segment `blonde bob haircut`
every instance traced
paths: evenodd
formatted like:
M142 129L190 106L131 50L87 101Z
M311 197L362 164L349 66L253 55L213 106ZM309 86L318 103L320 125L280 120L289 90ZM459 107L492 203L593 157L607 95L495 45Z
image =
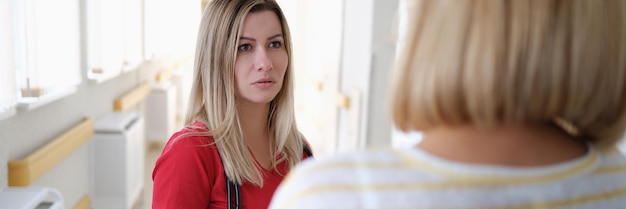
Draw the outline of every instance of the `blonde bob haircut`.
M613 147L622 137L625 130L626 110L626 4L624 0L522 0L518 1L502 0L420 0L411 8L406 39L397 64L391 104L393 120L401 130L426 130L439 126L473 125L479 127L488 127L500 124L566 124L573 128L576 135L586 139L602 149Z
M285 17L278 4L272 0L212 0L207 6L203 14L199 31L191 90L189 107L185 122L188 126L192 126L195 120L204 123L209 131L201 133L197 132L188 135L195 135L212 136L221 158L227 177L237 184L248 182L259 186L263 186L263 177L259 168L244 142L236 103L234 69L238 43L243 22L247 14L262 11L273 11L281 22L285 48L290 60L292 55L291 37ZM296 126L294 110L292 61L289 61L281 90L270 104L268 127L270 135L270 151L275 159L272 163L273 170L281 162L286 161L291 168L302 159L304 138Z

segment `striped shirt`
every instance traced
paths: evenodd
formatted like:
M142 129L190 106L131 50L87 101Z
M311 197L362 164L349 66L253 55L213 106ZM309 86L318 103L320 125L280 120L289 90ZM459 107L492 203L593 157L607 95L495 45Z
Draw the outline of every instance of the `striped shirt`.
M611 208L626 209L626 159L622 153L615 150L601 153L591 148L586 155L569 161L553 165L527 168L459 163L445 160L415 148L381 150L339 155L306 161L288 175L277 191L270 206L271 209L336 209L349 209L353 208L366 209L397 209L422 208L445 209L527 209L552 208L570 209Z

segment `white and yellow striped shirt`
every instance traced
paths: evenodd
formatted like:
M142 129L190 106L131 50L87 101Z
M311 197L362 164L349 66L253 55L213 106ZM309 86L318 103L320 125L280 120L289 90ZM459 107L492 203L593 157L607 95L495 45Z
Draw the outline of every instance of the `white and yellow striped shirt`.
M304 209L308 208L323 209L405 209L422 208L445 209L524 209L557 208L568 209L613 208L626 209L626 158L619 150L600 153L591 148L589 152L583 157L555 165L529 168L523 168L457 163L438 158L418 149L388 150L371 151L353 154L346 154L306 161L290 173L278 190L270 206L271 209Z

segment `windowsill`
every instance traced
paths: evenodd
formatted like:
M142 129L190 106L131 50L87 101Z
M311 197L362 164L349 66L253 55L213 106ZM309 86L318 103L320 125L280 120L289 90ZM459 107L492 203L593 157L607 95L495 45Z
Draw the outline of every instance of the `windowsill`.
M31 110L47 104L60 99L64 97L68 96L76 92L77 90L77 86L73 86L66 89L54 91L52 92L39 97L28 97L20 98L18 101L18 109L22 111Z
M90 71L88 71L87 76L88 79L98 84L99 84L112 79L119 76L122 72L121 71L105 73L94 73Z
M11 107L1 110L0 111L0 121L4 120L5 119L9 118L15 115L16 113L16 107Z
M141 62L137 63L134 63L128 64L122 67L121 70L117 70L113 72L110 70L103 73L93 73L92 71L88 71L87 74L87 78L97 84L99 84L117 77L126 73L128 73L134 71L140 67L141 63Z
M127 64L123 67L122 68L122 73L126 73L131 72L137 70L140 66L142 62L138 62L136 63L131 63Z

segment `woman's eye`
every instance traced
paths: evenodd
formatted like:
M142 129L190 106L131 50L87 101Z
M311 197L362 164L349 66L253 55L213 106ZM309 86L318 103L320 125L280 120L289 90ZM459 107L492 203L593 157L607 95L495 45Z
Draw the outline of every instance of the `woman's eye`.
M252 49L252 45L248 44L243 44L238 47L238 51L248 51Z
M282 47L282 43L279 41L274 41L270 43L269 46L271 48L280 48Z

